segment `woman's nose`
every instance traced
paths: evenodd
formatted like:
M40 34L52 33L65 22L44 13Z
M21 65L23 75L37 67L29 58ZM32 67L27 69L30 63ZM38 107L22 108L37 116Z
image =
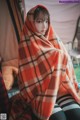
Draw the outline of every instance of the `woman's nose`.
M47 26L46 22L44 20L43 24L43 28L46 28Z

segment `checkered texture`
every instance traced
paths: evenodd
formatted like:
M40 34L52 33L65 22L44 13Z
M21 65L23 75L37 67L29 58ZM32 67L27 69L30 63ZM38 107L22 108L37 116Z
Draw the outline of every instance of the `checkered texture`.
M40 35L40 34L35 32L35 29L33 21L33 16L31 16L30 12L34 11L37 6L36 7L31 10L30 10L25 22L23 29L21 41L19 45L19 85L20 91L24 100L25 100L27 104L29 103L32 107L33 111L37 117L38 116L41 120L42 119L48 120L50 115L52 114L52 110L54 109L54 105L56 101L57 95L59 90L59 86L62 84L64 84L66 91L71 92L69 93L73 94L73 90L75 85L77 86L76 78L74 72L72 64L67 52L64 47L62 41L56 36L55 38L55 34L52 29L51 25L49 25L49 28L46 36Z
M18 95L17 93L14 97L13 95L11 99L10 97L11 109L9 116L9 120L33 120L31 118L31 114L32 112L30 107L29 106L28 104L27 106L20 94L19 92Z

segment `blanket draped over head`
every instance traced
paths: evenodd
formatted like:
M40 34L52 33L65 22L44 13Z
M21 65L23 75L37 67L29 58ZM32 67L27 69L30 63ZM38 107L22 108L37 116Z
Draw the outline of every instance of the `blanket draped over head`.
M59 87L62 83L68 92L68 93L72 94L75 99L76 99L74 86L76 89L77 83L76 78L74 72L72 64L69 56L63 45L61 40L57 37L56 38L52 28L50 24L48 30L46 37L35 32L35 29L33 21L33 17L34 11L38 6L43 6L41 5L37 5L37 6L33 8L28 12L25 23L23 27L23 29L21 39L19 46L19 85L21 94L26 103L31 105L34 113L38 116L39 119L43 119L48 120L51 114L52 114L52 110L54 109L54 105L56 101L57 96L58 96ZM44 6L43 7L46 9Z

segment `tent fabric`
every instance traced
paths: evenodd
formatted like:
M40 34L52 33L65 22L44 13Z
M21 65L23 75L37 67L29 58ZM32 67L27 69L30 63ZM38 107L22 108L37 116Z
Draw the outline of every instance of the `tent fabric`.
M13 25L9 12L7 4L8 3L4 1L6 0L0 0L0 17L1 15L0 20L0 55L2 59L2 65L7 65L5 64L9 65L9 64L9 60L11 64L10 65L17 66L17 62L13 62L16 61L17 61L18 56L18 52L17 47L18 49L17 39Z
M50 1L46 0L33 0L33 3L32 0L25 0L26 12L31 8L36 5L38 4L42 4L46 6L48 9L50 13L52 25L53 25L55 31L63 42L63 43L67 44L66 43L71 41L72 43L76 29L77 21L80 15L80 4L78 3L59 3L59 0L48 0Z
M13 77L13 73L18 73L18 43L20 39L20 36L23 24L23 21L20 9L19 8L18 0L14 1L16 0L5 0L7 1L3 0L0 0L0 17L1 15L0 20L0 51L1 65L2 73L5 83L7 89L9 90L12 86L14 78Z
M24 21L22 18L21 12L19 8L18 1L19 0L14 1L16 0L10 1L12 0L0 0L0 17L1 15L0 20L0 55L2 59L3 63L2 61L2 65L6 66L4 65L8 64L9 66L9 64L18 67L18 61L17 63L18 55L18 41L20 40L20 36L22 29L22 28Z

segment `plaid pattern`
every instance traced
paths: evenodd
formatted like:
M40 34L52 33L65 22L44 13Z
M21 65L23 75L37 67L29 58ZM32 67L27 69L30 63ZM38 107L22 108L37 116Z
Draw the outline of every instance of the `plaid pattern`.
M0 113L8 113L9 107L9 101L7 92L5 87L1 73L0 71Z
M27 104L26 106L26 104L22 98L19 92L18 94L17 94L11 98L10 97L11 109L9 117L9 120L32 120L31 117L31 112L32 114L31 109Z
M70 58L67 53L62 43L56 35L56 39L55 36L55 34L52 29L51 25L49 25L49 28L46 36L45 37L35 32L35 29L33 21L33 15L35 8L39 7L37 6L36 6L28 12L27 17L23 28L22 37L19 46L19 86L22 96L26 103L29 103L32 107L33 111L38 118L48 120L53 111L57 96L59 90L60 90L59 86L62 84L66 89L65 91L68 93L69 91L75 98L76 96L73 91L75 84L77 87L76 76L75 78L73 67Z

